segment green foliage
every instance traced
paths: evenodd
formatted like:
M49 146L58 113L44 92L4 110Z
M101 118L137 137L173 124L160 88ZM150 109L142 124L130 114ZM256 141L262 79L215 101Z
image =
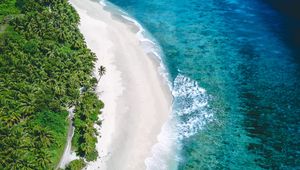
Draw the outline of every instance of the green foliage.
M34 119L30 122L37 125L43 125L43 127L47 129L52 135L55 142L51 147L47 148L47 152L49 153L51 157L51 161L56 163L59 162L60 156L63 154L64 148L66 141L68 122L66 118L68 114L68 112L54 113L56 112L46 111L47 112L42 112L36 113Z
M76 148L77 152L80 156L85 157L87 161L92 161L97 159L98 154L95 148L96 148L96 144L97 140L94 127L94 123L98 120L99 110L104 107L104 105L101 101L97 100L97 96L94 93L87 91L80 97L79 102L76 108L75 113L74 123L75 129L75 134L73 140L73 144Z
M17 9L15 5L16 1L17 0L0 0L0 16L4 17L5 16L17 14L20 12L18 8ZM0 21L2 21L1 19Z
M79 16L66 0L0 0L0 115L0 169L53 169L58 162L63 151L66 140L68 123L66 108L75 105L76 111L75 121L76 131L73 143L78 143L78 153L82 156L86 156L87 160L94 160L96 155L95 146L96 142L94 124L103 105L92 91L97 81L91 75L96 57L87 47L77 26L79 22ZM86 89L80 94L80 88Z
M71 162L70 163L66 168L66 170L82 170L85 166L86 164L83 159L77 159L79 160L74 160Z
M43 5L43 1L37 0L18 0L16 4L16 5L23 13L28 12L35 11L35 10L40 12L44 9L46 5L44 3Z

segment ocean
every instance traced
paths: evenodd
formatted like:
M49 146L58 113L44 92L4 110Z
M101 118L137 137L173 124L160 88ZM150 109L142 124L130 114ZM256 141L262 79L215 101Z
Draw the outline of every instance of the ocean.
M161 73L169 82L172 93L174 97L173 110L169 120L164 126L159 137L159 142L152 148L152 156L145 160L148 170L177 170L228 169L238 170L243 169L285 169L289 170L300 169L300 47L299 36L300 32L299 19L296 13L287 13L289 6L296 7L289 1L284 2L284 10L268 1L256 0L109 0L108 5L117 11L122 9L123 17L136 23L140 28L139 35L147 51L156 55L161 61Z

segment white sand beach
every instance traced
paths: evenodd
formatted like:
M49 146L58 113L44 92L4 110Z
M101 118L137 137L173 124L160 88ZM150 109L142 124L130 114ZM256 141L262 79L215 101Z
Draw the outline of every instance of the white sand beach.
M171 108L172 96L167 83L159 73L159 63L146 53L143 49L140 41L136 34L138 29L134 28L134 24L129 24L122 21L114 16L99 3L89 0L70 0L71 4L75 7L80 16L81 20L79 28L86 40L88 47L97 55L98 59L96 64L95 73L98 77L97 69L101 65L105 66L107 70L105 75L101 79L97 87L97 92L100 98L105 104L101 118L104 120L101 128L98 127L101 138L98 138L97 149L99 153L99 159L87 165L86 169L91 170L97 169L106 170L141 170L146 169L145 163L145 159L151 155L151 148L157 141L157 137L160 132L163 125L168 118Z

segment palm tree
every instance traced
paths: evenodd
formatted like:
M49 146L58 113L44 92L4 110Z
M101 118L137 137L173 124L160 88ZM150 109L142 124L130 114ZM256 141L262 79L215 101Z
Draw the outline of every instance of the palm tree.
M34 112L35 112L36 108L36 96L35 98L34 94L27 94L27 96L23 94L18 95L20 96L20 102L21 102L18 107L19 110L25 114L23 115L29 115Z
M2 118L1 118L6 124L6 126L11 127L16 124L20 122L21 118L21 115L20 114L16 112L12 112L10 115L2 116Z
M48 169L48 167L52 162L50 158L50 154L48 152L41 150L39 150L36 158L36 162L42 170L43 169Z
M99 78L98 82L100 80L102 76L106 73L106 69L102 64L98 69Z
M53 138L52 134L45 129L38 126L33 129L33 135L35 136L34 139L37 142L41 142L42 146L44 146L48 147L54 142L54 138Z

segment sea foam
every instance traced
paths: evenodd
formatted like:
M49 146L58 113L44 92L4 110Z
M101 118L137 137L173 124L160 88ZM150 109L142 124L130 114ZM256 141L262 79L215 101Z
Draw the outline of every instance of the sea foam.
M172 92L175 99L173 108L173 112L174 116L178 119L177 128L179 132L178 137L181 139L189 137L195 134L200 130L204 128L205 125L213 120L213 111L209 107L209 101L211 97L207 94L206 90L200 87L197 82L183 75L179 74L174 81L174 86Z
M99 1L101 5L105 7L106 5L107 7L106 3L106 0L101 0Z

